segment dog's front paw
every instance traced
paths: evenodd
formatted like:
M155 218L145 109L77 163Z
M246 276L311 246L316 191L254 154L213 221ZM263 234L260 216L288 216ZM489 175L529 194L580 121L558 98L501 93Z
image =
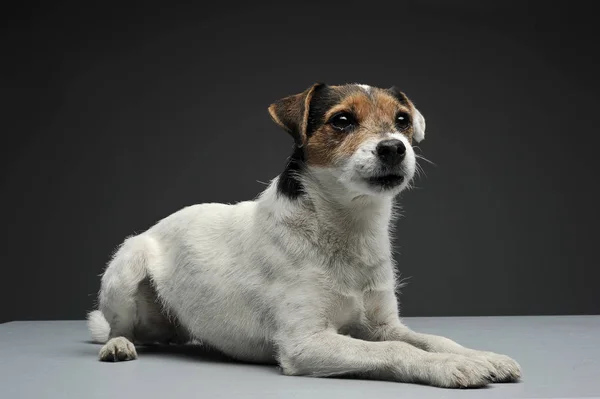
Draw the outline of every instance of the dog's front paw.
M447 388L475 388L482 387L490 383L495 369L494 365L483 357L474 357L455 354L443 354L435 353L429 360L429 366L428 381L424 382L437 386Z
M116 337L108 341L101 349L99 355L99 359L102 361L107 361L111 362L133 360L137 358L137 353L134 345L130 341L123 337Z
M517 362L510 357L492 352L478 351L471 351L468 356L475 358L483 358L494 365L495 371L492 377L492 382L515 382L519 380L521 376L521 367Z

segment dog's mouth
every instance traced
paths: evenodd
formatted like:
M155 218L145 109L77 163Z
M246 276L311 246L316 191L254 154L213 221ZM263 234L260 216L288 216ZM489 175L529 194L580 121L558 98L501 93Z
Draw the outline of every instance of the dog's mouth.
M403 182L405 177L399 174L385 174L387 175L375 176L366 178L370 185L378 187L385 189L392 188L399 186Z

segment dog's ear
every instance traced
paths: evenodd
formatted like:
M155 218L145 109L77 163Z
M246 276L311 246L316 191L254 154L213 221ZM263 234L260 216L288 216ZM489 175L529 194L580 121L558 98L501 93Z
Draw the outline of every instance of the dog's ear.
M422 141L425 137L425 131L426 125L425 120L423 116L419 111L419 110L413 107L414 111L413 112L413 138L417 143Z
M296 145L300 147L305 143L307 134L306 130L311 100L315 91L326 85L322 83L317 83L301 93L283 98L270 105L268 109L273 121L285 130L294 138Z
M388 92L397 99L400 103L410 107L413 109L412 117L413 121L413 138L417 143L423 140L425 136L425 126L426 128L425 120L423 116L419 111L403 92L398 89L398 88L394 86L390 88L389 87Z

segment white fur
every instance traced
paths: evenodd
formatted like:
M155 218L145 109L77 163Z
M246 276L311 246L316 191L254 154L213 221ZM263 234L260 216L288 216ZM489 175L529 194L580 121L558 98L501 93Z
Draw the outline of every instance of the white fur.
M356 86L358 86L364 90L365 92L370 93L371 89L371 86L363 84L359 84Z
M413 138L417 143L422 141L425 137L426 124L423 116L415 107L413 114L414 123L414 127Z
M95 310L88 314L88 327L93 341L97 343L104 343L108 341L110 332L110 326L102 314L99 310Z
M365 143L354 155L332 168L308 167L301 177L305 195L293 200L277 193L277 177L256 200L230 205L211 203L187 207L165 218L142 234L128 238L118 250L103 275L99 299L99 312L89 313L89 324L93 339L107 343L99 355L102 360L129 360L138 357L131 343L200 341L237 359L255 362L278 363L287 375L330 376L352 374L361 377L425 383L446 387L481 386L492 380L513 380L519 377L519 367L512 359L499 355L467 349L448 339L414 332L401 323L395 294L396 282L389 233L394 198L413 178L415 167L414 151L402 134L391 132L386 138L398 138L406 144L407 152L401 167L407 178L400 188L387 191L373 190L360 181L375 170L374 141Z

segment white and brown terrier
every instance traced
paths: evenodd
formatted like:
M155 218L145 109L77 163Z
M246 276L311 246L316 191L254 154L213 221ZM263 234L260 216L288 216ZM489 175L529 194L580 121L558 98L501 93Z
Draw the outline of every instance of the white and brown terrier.
M349 375L365 378L424 383L442 387L480 387L489 383L515 381L520 378L520 366L508 356L466 348L447 338L414 332L401 323L395 291L397 284L389 234L394 217L394 197L409 185L415 173L416 159L411 142L424 139L426 121L402 91L353 84L338 86L315 84L304 92L281 99L268 107L273 120L295 139L294 150L285 169L256 200L230 205L211 203L189 206L167 217L143 233L126 239L113 257L102 277L98 310L89 313L89 328L95 340L104 343L99 359L113 362L137 358L135 345L197 340L238 360L279 364L286 375L330 376Z

